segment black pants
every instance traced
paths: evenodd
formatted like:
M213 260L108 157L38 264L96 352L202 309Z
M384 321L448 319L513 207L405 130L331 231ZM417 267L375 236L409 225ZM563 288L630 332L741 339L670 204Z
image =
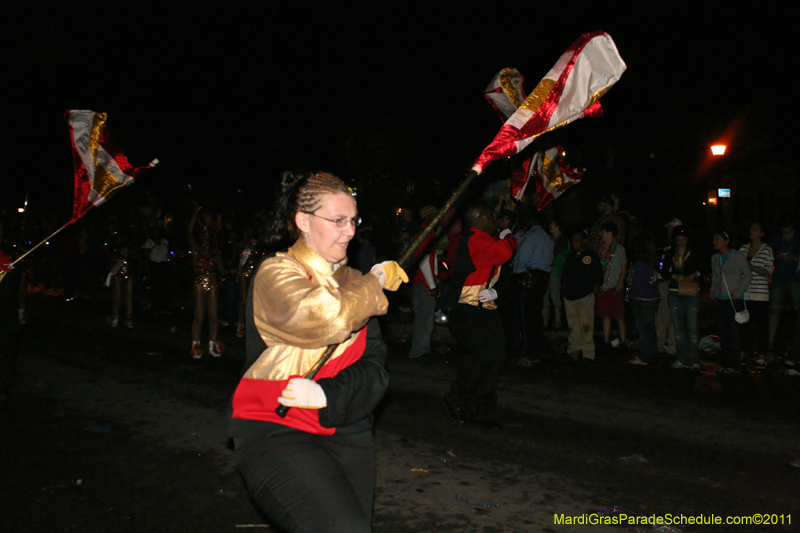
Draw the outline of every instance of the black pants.
M234 439L237 461L251 497L261 512L286 532L328 532L357 533L370 531L375 479L375 453L371 435L359 435L357 439L344 436L323 436L296 431L250 440Z
M530 275L529 286L524 288L522 293L523 301L523 326L525 351L524 355L533 359L538 359L543 355L546 345L546 339L544 333L543 308L544 297L549 285L549 273L541 270L534 270Z
M742 346L746 350L750 349L754 347L757 352L763 356L768 351L768 331L769 325L770 305L769 301L759 301L747 300L746 304L750 314L750 321L742 326L743 338Z
M502 371L505 353L505 342L503 329L498 312L464 304L456 304L450 315L450 328L463 353L463 359L456 378L452 383L448 399L464 408L469 416L478 417L488 414L497 404L496 390L499 377Z
M735 319L735 313L744 309L744 304L743 300L726 300L714 299L714 311L717 324L719 331L719 337L721 348L719 360L720 365L738 370L741 360L741 349L740 326Z
M508 348L511 356L538 359L544 354L546 346L546 338L544 334L543 306L545 295L549 286L549 273L539 270L533 270L529 272L513 274L509 283L510 290L506 296L507 302L499 302L498 305L509 304L514 314L511 322L504 322L507 334Z

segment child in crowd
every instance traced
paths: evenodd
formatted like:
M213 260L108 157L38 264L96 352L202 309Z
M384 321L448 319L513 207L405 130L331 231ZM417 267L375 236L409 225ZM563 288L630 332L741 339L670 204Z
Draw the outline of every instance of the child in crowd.
M561 281L569 333L568 353L573 360L578 360L581 356L588 360L595 360L595 347L593 339L595 295L603 279L603 270L599 259L596 254L586 247L586 236L583 231L578 230L571 233L571 252L568 253L564 262Z

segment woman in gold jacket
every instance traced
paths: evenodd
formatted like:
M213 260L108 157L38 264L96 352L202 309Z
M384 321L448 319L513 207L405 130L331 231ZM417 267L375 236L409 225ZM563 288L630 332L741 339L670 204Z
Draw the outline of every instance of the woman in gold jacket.
M255 275L246 304L247 363L232 400L231 435L234 439L237 461L254 503L274 524L287 531L324 531L361 532L370 530L375 477L375 456L372 432L372 413L385 392L389 380L384 365L386 350L376 316L385 314L389 304L382 290L396 290L407 278L396 262L379 263L366 276L346 266L346 249L360 221L353 196L341 180L327 173L286 174L282 177L281 192L273 238L280 239L287 230L296 241L287 251L264 259ZM331 344L339 347L312 380L303 377ZM291 408L285 417L278 416L275 411L281 404Z

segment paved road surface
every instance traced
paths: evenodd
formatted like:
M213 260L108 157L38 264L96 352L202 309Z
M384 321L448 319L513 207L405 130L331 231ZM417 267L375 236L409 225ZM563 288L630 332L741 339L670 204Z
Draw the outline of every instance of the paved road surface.
M694 526L683 531L794 531L800 518L800 469L790 464L800 458L800 380L782 375L774 368L721 379L715 375L626 365L621 353L591 367L552 361L533 368L508 367L501 384L499 418L506 428L498 432L454 426L445 416L440 400L456 370L457 348L438 342L443 352L433 361L406 360L407 345L390 341L391 388L379 414L376 432L379 461L374 526L376 532L658 531L649 525L593 526L554 524L554 515L650 516L672 514L733 516L774 513L784 525L758 526ZM225 410L243 361L243 342L231 337L224 358L195 361L188 356L187 318L177 318L178 333L171 334L172 319L141 317L134 330L107 328L98 309L87 302L64 303L42 297L31 302L32 321L25 330L18 383L0 419L0 531L163 532L270 531L267 527L237 528L265 523L249 502L234 465L225 432ZM384 325L392 339L402 338L404 317L394 317Z

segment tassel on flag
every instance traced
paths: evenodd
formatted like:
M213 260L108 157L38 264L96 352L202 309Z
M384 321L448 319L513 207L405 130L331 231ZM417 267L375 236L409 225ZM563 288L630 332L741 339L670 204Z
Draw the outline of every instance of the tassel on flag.
M555 65L501 128L495 138L483 151L471 168L479 175L492 161L517 154L542 134L586 116L600 116L602 110L598 99L617 82L626 68L611 37L606 32L594 32L581 35L559 59Z
M552 201L561 195L570 187L580 182L582 178L583 171L569 166L564 158L565 154L563 147L555 146L545 151L536 153L531 160L526 182L515 189L512 182L512 194L516 200L521 200L531 177L536 177L535 182L537 202L537 206L540 211Z
M73 213L69 224L73 223L94 206L99 206L122 187L132 184L138 172L145 168L154 167L158 162L157 158L144 167L133 168L125 156L111 139L106 126L107 114L84 110L69 110L66 115L70 127L73 150L75 191Z

